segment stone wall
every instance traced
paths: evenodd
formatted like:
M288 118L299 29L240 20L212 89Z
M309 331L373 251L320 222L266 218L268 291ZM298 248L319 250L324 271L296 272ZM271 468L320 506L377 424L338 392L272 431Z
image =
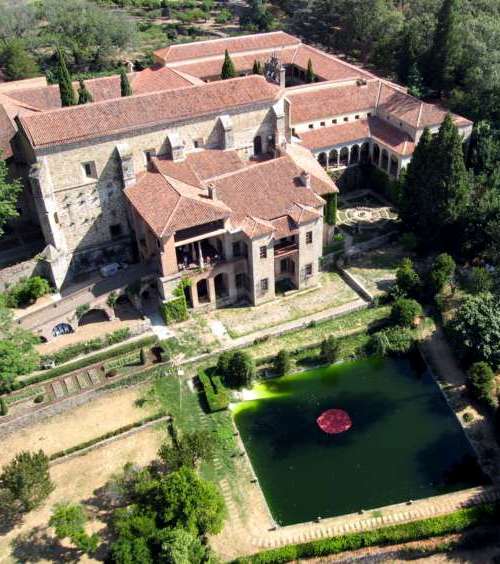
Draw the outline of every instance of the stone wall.
M26 261L20 262L10 266L0 269L0 291L5 291L8 286L11 286L22 279L34 276L41 276L48 277L48 273L46 267L46 262L33 258Z

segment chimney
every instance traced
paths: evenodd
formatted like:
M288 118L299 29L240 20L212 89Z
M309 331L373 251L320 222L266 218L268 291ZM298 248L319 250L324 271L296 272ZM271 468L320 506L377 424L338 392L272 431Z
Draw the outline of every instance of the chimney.
M208 195L209 199L214 200L214 201L217 200L217 192L216 187L214 183L209 183L208 186Z
M307 188L311 188L311 177L310 173L303 170L300 175L300 180L303 186Z
M279 70L279 74L280 88L283 88L283 90L286 86L286 69L282 64Z

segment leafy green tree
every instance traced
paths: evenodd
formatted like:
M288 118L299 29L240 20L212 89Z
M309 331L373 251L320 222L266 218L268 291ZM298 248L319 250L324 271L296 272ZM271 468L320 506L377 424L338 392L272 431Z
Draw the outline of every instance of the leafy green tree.
M391 310L391 319L394 324L403 327L411 327L418 317L422 316L423 312L421 305L416 300L409 298L399 298L393 303Z
M255 377L256 370L255 367L255 363L253 359L247 352L241 351L237 351L233 353L229 363L228 369L224 380L227 386L234 388L250 387Z
M412 260L406 256L402 261L396 272L396 283L399 290L404 294L410 297L414 297L418 296L421 286L421 282L419 274L415 271Z
M467 375L467 384L474 398L480 402L492 406L495 404L494 398L495 382L495 376L490 366L485 362L476 362L470 368Z
M309 58L308 60L306 74L305 78L306 82L307 83L311 83L315 81L315 74L313 69L313 65L311 59Z
M16 205L20 194L22 190L21 184L19 180L14 180L10 179L6 162L2 158L2 153L0 150L0 237L3 233L3 227L9 218L13 218L18 216Z
M224 60L221 71L221 79L224 80L234 78L237 76L236 69L227 49L226 48L225 53Z
M423 79L419 70L417 63L413 63L410 68L408 72L408 77L407 81L409 94L418 98L421 98L424 92L424 88Z
M76 99L70 74L67 68L65 56L61 48L57 47L57 60L58 58L57 74L62 107L76 105Z
M5 466L0 477L0 488L8 491L14 500L19 503L21 510L26 511L30 511L40 505L48 496L53 491L54 486L50 478L49 469L49 459L41 449L37 452L33 452L23 451L17 454L12 461Z
M40 74L39 68L34 58L27 50L21 40L17 40L13 39L3 51L2 56L5 76L10 80L20 80L34 77Z
M321 362L326 364L330 364L334 363L337 359L340 348L338 341L331 335L330 335L321 342L320 351L320 356Z
M457 349L466 362L486 361L496 371L500 366L500 301L498 297L491 294L480 294L472 296L466 296L449 326L450 331Z
M473 267L466 285L468 292L475 294L485 293L490 292L493 288L493 278L486 268L482 267Z
M208 547L203 545L200 539L191 533L180 528L173 528L175 529L162 531L159 536L159 541L161 544L160 557L160 561L166 564L201 564L207 562L209 551Z
M433 263L432 268L429 274L429 280L431 291L435 294L440 293L446 285L451 283L455 274L456 266L455 262L449 254L443 253L436 257Z
M39 339L30 332L23 329L13 322L12 312L7 309L4 305L0 305L0 392L10 391L11 390L17 376L30 373L38 366L39 357L35 347Z
M165 442L160 448L158 454L160 458L170 470L177 470L184 466L191 468L195 468L198 463L203 460L209 460L213 455L214 450L213 443L214 438L208 431L201 430L188 433L182 436L173 444Z
M232 358L233 354L231 351L224 351L219 355L216 367L216 373L224 379L225 379L228 373L230 362Z
M406 354L414 347L414 337L411 330L409 328L396 326L387 328L380 331L371 336L367 346L369 353L381 356L392 355L401 355Z
M432 66L432 74L431 81L433 85L438 91L443 93L450 92L455 82L456 76L461 60L461 39L459 23L460 14L458 4L458 0L443 0L442 5L437 17L437 23L434 35L433 43L431 48Z
M54 527L57 538L61 540L67 538L80 550L85 553L91 553L96 551L100 540L98 534L88 535L85 531L85 525L87 521L87 517L83 508L80 504L60 503L54 507L52 516L49 521L49 526Z
M290 372L291 368L291 361L290 354L287 350L283 349L278 352L273 361L273 367L274 371L278 376L282 376Z
M123 67L122 67L120 71L120 82L121 96L124 97L130 96L133 94L132 89L130 85L126 71Z
M88 103L93 101L93 99L92 95L88 89L87 88L82 78L79 82L78 95L78 105L80 105Z
M6 294L6 305L13 308L20 307L24 307L35 302L39 298L49 293L51 289L49 283L45 278L38 276L34 276L20 281L9 288Z

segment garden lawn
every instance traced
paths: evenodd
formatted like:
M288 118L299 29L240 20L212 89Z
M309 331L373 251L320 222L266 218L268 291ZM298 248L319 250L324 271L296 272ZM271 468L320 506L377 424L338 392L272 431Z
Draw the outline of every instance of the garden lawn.
M254 307L235 307L217 310L212 314L224 324L230 336L236 338L267 328L298 319L302 317L328 309L337 307L358 299L357 295L341 278L336 272L322 272L320 286L314 289L301 291L286 297L280 297L269 303Z

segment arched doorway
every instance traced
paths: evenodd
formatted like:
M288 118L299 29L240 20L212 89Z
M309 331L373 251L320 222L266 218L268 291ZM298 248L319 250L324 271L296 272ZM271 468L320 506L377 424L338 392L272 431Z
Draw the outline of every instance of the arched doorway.
M228 290L227 275L224 273L220 273L215 276L214 281L215 290L216 298L220 299L224 298L228 296Z
M354 145L351 149L350 156L350 164L354 164L358 163L359 159L359 147L358 145Z
M365 164L369 161L369 144L370 143L366 142L361 146L360 158L361 162Z
M391 155L390 164L390 175L394 177L398 176L397 175L398 169L398 161L396 157L392 156Z
M136 309L131 302L129 298L126 294L121 294L117 299L114 306L114 311L116 318L122 321L127 320L137 319L139 315L138 311Z
M317 159L320 165L325 168L327 167L327 157L326 153L323 152L318 155L318 159Z
M82 326L94 323L98 323L102 322L109 321L109 316L104 310L100 309L91 309L81 316L78 321L78 326Z
M381 168L386 171L388 170L389 162L389 156L387 150L383 149L382 152Z
M338 150L334 149L330 151L329 156L329 166L332 167L336 167L338 166L339 158Z
M254 149L254 155L258 155L262 154L262 140L261 136L256 136L253 141Z
M373 148L372 161L374 165L379 166L380 158L380 149L378 145L374 143Z
M52 333L53 337L57 337L61 335L69 334L74 332L72 327L70 324L66 323L59 323L52 329Z
M340 152L340 165L343 166L347 166L349 161L349 151L347 147L343 147Z
M203 279L198 281L196 285L196 289L199 303L209 303L210 299L208 289L208 284L206 279Z

